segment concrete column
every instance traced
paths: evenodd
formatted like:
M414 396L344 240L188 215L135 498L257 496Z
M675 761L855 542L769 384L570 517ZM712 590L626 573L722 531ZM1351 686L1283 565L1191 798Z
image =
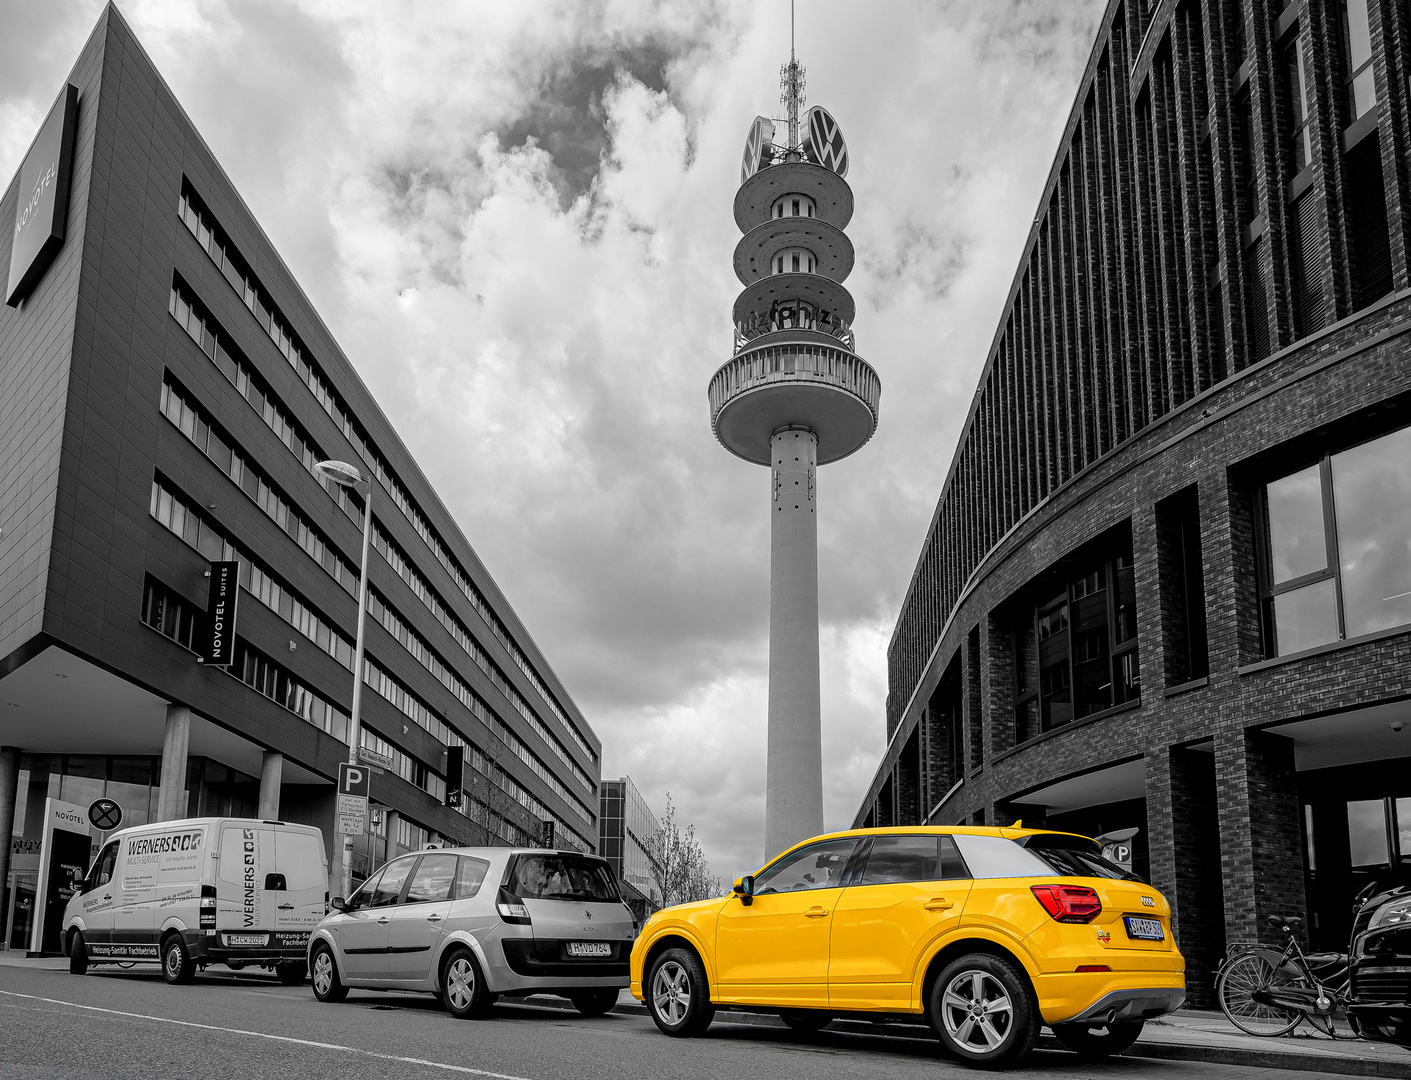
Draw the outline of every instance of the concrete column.
M283 754L273 751L264 751L262 759L261 776L258 809L258 816L263 820L279 820L279 812L282 777Z
M156 819L162 821L185 817L187 813L186 788L187 762L191 715L189 707L174 703L167 706Z
M772 459L770 641L765 850L766 859L823 830L818 610L817 525L815 488L817 436L807 429L785 428L771 437Z
M4 932L6 918L8 913L8 878L10 863L11 845L18 794L18 779L20 751L18 747L6 746L0 748L0 933ZM0 948L4 948L4 943L0 941Z
M385 858L389 861L397 855L397 843L396 838L399 825L400 816L398 812L389 808L383 809L386 833L386 841Z

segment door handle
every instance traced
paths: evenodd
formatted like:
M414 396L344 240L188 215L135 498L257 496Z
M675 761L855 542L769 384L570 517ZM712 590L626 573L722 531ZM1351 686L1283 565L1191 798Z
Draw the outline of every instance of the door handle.
M805 916L811 918L818 918L825 917L828 913L827 909L820 906L814 906L804 912Z
M922 906L929 911L937 911L946 910L954 907L954 902L942 897L933 897Z
M387 925L390 921L389 917L383 916L377 919L377 923L380 925Z
M111 894L104 894L102 899L106 901L112 899Z
M426 917L428 922L438 922L442 920L442 916L436 913L432 913Z
M286 903L278 906L278 910L285 911L290 911L294 910L294 904Z

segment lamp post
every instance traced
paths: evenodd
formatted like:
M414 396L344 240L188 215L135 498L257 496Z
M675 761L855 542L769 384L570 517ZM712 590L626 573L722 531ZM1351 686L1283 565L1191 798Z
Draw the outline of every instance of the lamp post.
M365 639L365 620L367 600L368 559L372 513L372 482L353 465L338 460L326 460L317 463L315 467L320 476L342 487L351 488L365 494L354 668L354 683L350 721L348 731L348 760L350 764L357 764L360 741L360 711L362 694ZM353 849L353 836L345 832L342 837L341 895L347 898L351 893L351 864Z

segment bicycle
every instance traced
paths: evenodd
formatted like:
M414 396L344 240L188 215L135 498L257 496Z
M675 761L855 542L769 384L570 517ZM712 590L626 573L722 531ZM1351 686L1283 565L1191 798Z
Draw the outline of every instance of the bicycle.
M1334 1013L1350 1003L1348 954L1304 954L1294 933L1303 920L1295 917L1270 916L1268 922L1287 937L1282 950L1256 943L1237 943L1231 946L1231 954L1217 971L1216 988L1221 1010L1233 1025L1250 1035L1274 1037L1292 1032L1305 1018L1319 1030L1335 1039Z

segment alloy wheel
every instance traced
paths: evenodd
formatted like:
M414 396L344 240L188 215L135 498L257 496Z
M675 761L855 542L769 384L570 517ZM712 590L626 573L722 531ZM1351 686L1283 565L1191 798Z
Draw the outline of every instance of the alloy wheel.
M476 989L476 975L469 956L461 955L452 960L446 969L445 994L448 1001L457 1011L463 1011L469 1008L474 997Z
M949 1035L956 1043L975 1054L981 1055L994 1051L1002 1044L1012 1028L1014 1019L1014 1006L1004 986L989 972L978 970L965 970L956 975L947 986L941 1001L942 1020Z
M326 950L320 950L315 957L312 976L314 988L320 996L328 994L333 980L333 965L331 957Z
M659 966L653 979L652 992L653 1006L661 1017L670 1025L675 1026L685 1021L691 1002L691 990L689 976L685 968L674 960L668 960Z

